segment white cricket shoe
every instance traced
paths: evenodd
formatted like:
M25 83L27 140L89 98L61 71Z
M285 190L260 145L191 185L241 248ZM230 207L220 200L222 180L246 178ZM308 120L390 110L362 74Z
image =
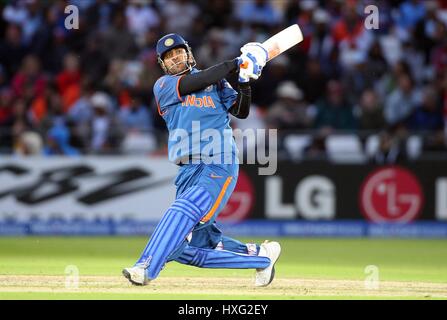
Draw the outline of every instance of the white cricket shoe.
M139 266L135 266L133 267L126 268L122 270L122 273L126 279L127 278L133 285L144 286L142 285L146 285L151 281L147 279L145 270L143 267Z
M266 240L263 244L261 244L258 256L262 256L267 257L271 260L270 264L267 268L261 269L257 269L255 277L255 286L259 287L263 287L268 285L274 280L275 270L274 266L280 255L281 251L281 247L279 243L274 241L270 242Z

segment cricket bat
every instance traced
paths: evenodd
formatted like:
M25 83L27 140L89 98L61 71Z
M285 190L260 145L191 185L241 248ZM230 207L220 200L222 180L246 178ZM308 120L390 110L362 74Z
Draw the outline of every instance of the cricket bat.
M297 24L294 24L281 31L268 39L262 43L263 47L268 51L268 57L267 61L271 60L284 52L302 41L303 41L303 35L301 30Z
M267 62L271 60L284 52L304 40L301 30L297 24L294 24L279 32L262 43L262 45L268 53L268 57ZM240 66L243 68L247 68L249 64L244 64Z

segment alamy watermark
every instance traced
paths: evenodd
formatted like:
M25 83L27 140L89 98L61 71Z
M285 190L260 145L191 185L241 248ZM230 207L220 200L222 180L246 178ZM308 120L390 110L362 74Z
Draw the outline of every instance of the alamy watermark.
M364 281L364 285L365 289L370 290L378 290L379 288L379 284L380 280L379 275L379 269L377 266L373 265L369 265L365 267L364 272L366 276L366 277Z
M260 167L258 171L260 175L273 175L277 169L277 129L230 129L219 130L212 128L207 128L202 130L200 121L191 121L191 128L178 128L170 131L169 138L169 159L178 164L196 164L200 163L211 164L232 164L237 163L254 164L258 164L265 167ZM242 146L242 150L237 151L237 146Z
M369 30L374 29L379 29L379 8L375 5L369 5L364 8L364 13L368 15L365 19L364 22L364 27Z
M79 9L77 6L73 5L69 5L65 7L64 12L67 15L64 21L64 25L67 30L78 29L79 29Z
M65 280L65 288L68 289L78 289L79 287L79 268L75 265L67 265L64 271L65 275L66 273Z

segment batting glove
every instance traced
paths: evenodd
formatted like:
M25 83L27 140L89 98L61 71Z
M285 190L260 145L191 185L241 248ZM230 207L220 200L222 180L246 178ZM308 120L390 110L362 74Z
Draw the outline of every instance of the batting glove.
M249 82L250 78L251 79L257 80L261 74L262 70L262 66L260 66L256 60L256 58L250 53L245 53L247 54L243 54L238 58L239 70L239 82L244 83Z
M255 42L251 42L246 44L240 49L242 53L242 54L247 53L249 53L254 56L258 64L262 67L264 67L268 59L268 54L267 50L263 47L261 43Z

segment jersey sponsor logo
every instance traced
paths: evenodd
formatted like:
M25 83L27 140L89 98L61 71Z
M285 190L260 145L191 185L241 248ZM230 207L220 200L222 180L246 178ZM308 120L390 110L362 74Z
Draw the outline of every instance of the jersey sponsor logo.
M213 108L215 109L216 107L213 100L211 96L197 97L194 95L187 95L186 99L182 102L182 106L192 106L200 108L205 107L209 108Z

